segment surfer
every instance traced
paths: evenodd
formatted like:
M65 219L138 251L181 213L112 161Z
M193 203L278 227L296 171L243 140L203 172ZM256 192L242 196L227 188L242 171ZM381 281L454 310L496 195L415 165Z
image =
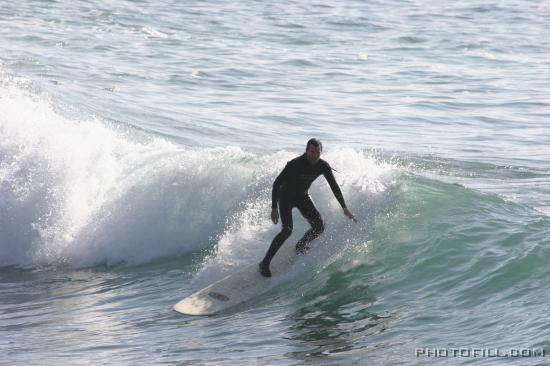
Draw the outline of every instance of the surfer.
M287 163L285 167L275 180L273 186L271 219L274 224L278 223L280 213L282 228L281 232L276 235L259 267L260 273L266 277L271 277L269 266L271 261L286 239L291 235L293 229L292 210L295 206L308 221L311 227L297 243L296 248L297 253L302 254L308 249L307 244L319 236L324 230L324 225L320 215L309 195L308 190L314 180L323 175L328 182L333 193L343 209L345 215L350 219L357 222L354 216L346 206L342 193L335 179L330 166L326 161L320 158L322 151L322 142L318 139L312 138L307 143L305 153Z

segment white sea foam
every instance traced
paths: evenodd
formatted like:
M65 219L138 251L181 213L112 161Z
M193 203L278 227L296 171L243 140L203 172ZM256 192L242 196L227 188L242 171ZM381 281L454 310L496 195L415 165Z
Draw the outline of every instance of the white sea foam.
M0 265L30 265L66 262L72 265L88 265L104 262L110 263L119 261L140 262L159 256L196 249L208 245L210 236L224 220L224 216L246 193L245 188L255 171L238 162L245 160L250 155L237 148L186 149L160 138L138 136L135 131L88 116L77 119L65 116L47 100L14 86L4 86L0 91L0 109L4 112L0 118L0 228L1 234Z

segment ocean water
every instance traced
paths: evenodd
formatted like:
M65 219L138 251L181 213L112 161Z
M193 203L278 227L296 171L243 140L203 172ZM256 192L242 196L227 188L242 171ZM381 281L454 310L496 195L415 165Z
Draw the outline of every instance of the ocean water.
M11 365L293 365L548 364L550 355L550 126L550 3L546 1L349 1L106 1L3 1L0 7L0 354L0 364ZM285 275L271 279L264 293L234 308L210 317L187 317L172 311L172 305L187 295L262 258L278 228L269 221L272 182L287 161L302 153L310 136L324 141L323 157L332 165L357 224L346 220L323 177L310 190L327 227L310 252ZM514 356L513 350L545 350L546 357L473 357L475 347ZM466 349L470 356L433 357L424 350ZM292 245L308 227L295 211L295 230L285 245Z

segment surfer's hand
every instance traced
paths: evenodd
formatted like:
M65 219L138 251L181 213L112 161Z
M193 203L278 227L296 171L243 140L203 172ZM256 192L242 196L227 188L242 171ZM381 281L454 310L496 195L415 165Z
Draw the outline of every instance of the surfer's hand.
M278 223L279 216L278 209L276 208L272 208L271 214L271 218L273 223L276 224Z
M357 223L357 220L351 212L346 208L344 210L344 214L355 223Z

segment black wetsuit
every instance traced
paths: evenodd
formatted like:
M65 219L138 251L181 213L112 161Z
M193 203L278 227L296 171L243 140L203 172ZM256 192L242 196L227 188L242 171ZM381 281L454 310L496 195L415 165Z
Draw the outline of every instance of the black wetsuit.
M311 225L311 229L306 232L296 245L298 251L305 250L307 244L321 234L324 230L324 225L321 217L310 197L307 192L313 181L323 174L330 186L332 191L344 210L346 205L340 189L335 179L330 166L326 161L319 159L315 165L311 165L307 159L306 154L304 154L288 162L283 170L276 179L273 185L272 198L272 208L277 208L277 202L279 205L279 210L282 227L281 232L274 238L268 251L262 262L268 266L274 256L284 242L291 234L293 229L292 208L295 206Z

